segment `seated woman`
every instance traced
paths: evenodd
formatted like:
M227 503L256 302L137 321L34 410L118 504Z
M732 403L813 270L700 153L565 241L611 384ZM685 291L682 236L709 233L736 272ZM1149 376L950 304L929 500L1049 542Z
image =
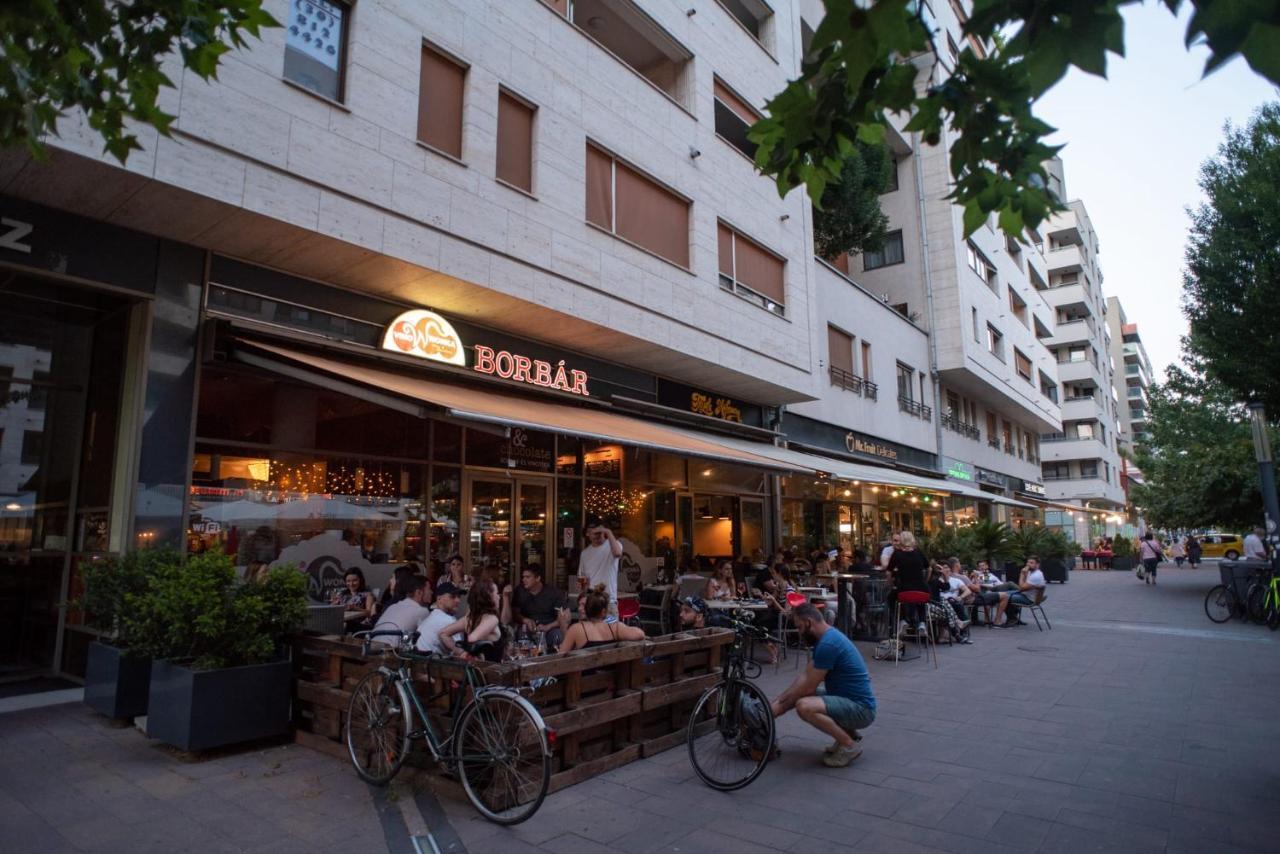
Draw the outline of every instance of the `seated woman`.
M562 653L621 641L642 640L646 637L643 629L618 622L606 622L610 600L606 587L602 583L588 591L581 599L581 619L569 627L558 651Z
M350 567L344 575L344 589L335 591L330 600L330 604L344 606L344 624L346 632L351 633L369 627L374 613L375 602L372 593L368 591L362 570L357 567Z
M703 593L703 598L709 600L726 600L736 598L736 586L732 562L724 560L718 564L714 575L708 580Z
M460 649L465 652L489 661L501 661L503 651L502 636L496 598L488 584L475 584L467 597L467 614L438 631L441 646L452 654ZM459 642L453 641L453 635L464 632L465 638Z
M953 608L942 597L943 592L950 592L950 585L942 567L936 564L931 567L928 581L930 598L927 604L927 611L931 622L945 622L953 640L960 643L972 643L966 632L970 622L960 619Z

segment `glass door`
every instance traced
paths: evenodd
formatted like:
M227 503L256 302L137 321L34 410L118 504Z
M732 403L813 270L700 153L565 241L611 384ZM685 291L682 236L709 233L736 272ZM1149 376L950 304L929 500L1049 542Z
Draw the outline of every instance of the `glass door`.
M518 480L517 484L518 496L518 539L517 544L520 567L534 563L542 566L545 572L549 570L547 530L548 510L550 499L550 482L543 480Z
M677 508L676 530L678 547L678 565L676 575L691 565L694 553L694 501L692 493L679 493L676 498Z
M481 476L471 476L467 483L468 537L465 557L468 571L474 573L481 569L493 569L507 579L512 559L512 514L514 481L500 479L486 479Z

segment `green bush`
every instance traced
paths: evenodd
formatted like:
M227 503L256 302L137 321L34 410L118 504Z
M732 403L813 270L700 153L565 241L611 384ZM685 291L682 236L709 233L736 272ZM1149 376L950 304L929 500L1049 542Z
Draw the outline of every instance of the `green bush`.
M994 522L988 519L982 519L966 529L966 533L969 539L976 559L986 559L994 569L998 562L1013 557L1012 534L1007 524Z
M306 579L293 568L273 568L260 584L239 584L230 556L207 553L155 563L143 591L127 596L123 621L134 648L154 658L190 662L197 669L213 669L261 663L275 659L287 635L304 621L306 614Z
M1037 529L1043 532L1039 554L1042 559L1065 559L1070 556L1074 556L1080 552L1079 544L1069 539L1060 529Z
M131 648L132 644L125 618L128 597L137 595L145 590L148 579L157 565L182 559L175 550L163 549L134 551L121 557L111 556L102 560L81 562L77 567L83 588L80 597L71 603L72 607L84 611L86 624L104 634L104 639L123 649Z
M1018 563L1023 564L1030 555L1037 555L1042 559L1052 556L1047 553L1047 539L1048 531L1042 527L1034 525L1025 525L1020 528L1010 532L1008 540L1008 557Z
M1128 538L1122 535L1116 535L1112 541L1112 549L1114 557L1132 557L1134 553L1134 547L1132 541Z

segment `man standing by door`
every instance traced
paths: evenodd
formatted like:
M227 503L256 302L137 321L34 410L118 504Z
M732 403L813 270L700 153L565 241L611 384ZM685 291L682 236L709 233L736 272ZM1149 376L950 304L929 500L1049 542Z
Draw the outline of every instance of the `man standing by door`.
M600 519L593 517L588 519L585 531L586 545L579 556L578 574L580 589L587 589L603 584L608 593L610 601L609 612L616 616L617 612L618 579L620 558L623 553L623 546L613 533Z

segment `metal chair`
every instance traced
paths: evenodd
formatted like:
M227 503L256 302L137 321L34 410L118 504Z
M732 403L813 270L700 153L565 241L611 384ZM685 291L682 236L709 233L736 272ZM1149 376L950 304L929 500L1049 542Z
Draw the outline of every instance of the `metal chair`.
M895 616L894 623L895 641L901 642L902 606L906 604L924 607L926 612L923 622L926 630L922 639L917 629L916 639L918 643L924 641L926 657L932 652L935 668L938 668L936 644L934 639L932 622L927 613L927 604L929 600L929 594L924 591L899 591L896 598ZM895 654L895 666L900 658ZM899 644L895 643L895 653Z
M1039 631L1043 632L1045 628L1041 626L1040 618L1043 617L1045 626L1052 630L1052 626L1046 613L1043 608L1043 604L1047 596L1044 589L1038 589L1035 597L1031 605L1021 606L1031 613Z
M639 602L639 623L646 633L652 635L664 635L670 632L673 585L666 585L662 589L650 588L641 591Z

